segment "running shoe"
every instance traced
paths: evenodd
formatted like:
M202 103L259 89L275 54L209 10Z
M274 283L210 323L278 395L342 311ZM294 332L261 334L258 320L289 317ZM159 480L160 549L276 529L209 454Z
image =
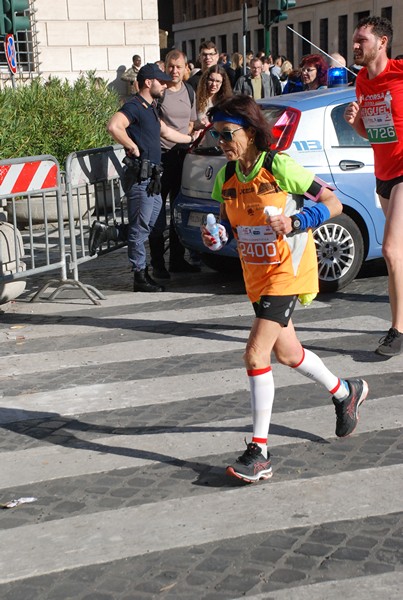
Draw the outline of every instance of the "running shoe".
M399 332L396 328L390 328L388 332L384 337L379 340L380 345L375 351L375 353L384 356L390 357L400 355L403 351L403 334Z
M344 401L339 401L333 398L333 402L335 406L336 418L336 435L339 437L345 437L351 434L356 428L358 421L358 412L359 406L363 403L367 396L368 392L368 385L366 381L362 379L348 379L350 380L345 380L348 385L350 392L349 396Z
M249 483L256 482L261 479L269 479L272 475L270 456L269 452L267 458L265 458L260 447L255 443L248 443L245 451L242 456L239 456L235 463L226 469L227 474L243 480L244 481Z

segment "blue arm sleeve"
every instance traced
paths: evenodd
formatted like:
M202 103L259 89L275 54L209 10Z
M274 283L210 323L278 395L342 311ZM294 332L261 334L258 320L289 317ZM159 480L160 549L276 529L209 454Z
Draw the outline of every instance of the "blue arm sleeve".
M327 206L321 203L317 203L314 207L305 207L303 211L296 214L301 222L301 229L315 228L317 227L330 218L330 212Z

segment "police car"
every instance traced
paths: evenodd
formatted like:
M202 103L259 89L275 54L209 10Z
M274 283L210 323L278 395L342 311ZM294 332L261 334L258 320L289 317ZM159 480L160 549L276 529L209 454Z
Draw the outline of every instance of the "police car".
M334 187L336 193L344 208L341 215L324 223L314 231L319 270L319 282L321 291L328 292L343 288L356 277L364 261L382 257L381 249L384 225L384 216L375 191L375 180L373 168L373 152L368 141L357 134L345 121L343 115L346 105L355 99L355 88L344 86L334 88L284 95L258 101L271 126L275 141L272 147L277 150L286 152L301 164ZM186 157L183 171L181 191L174 203L174 221L179 236L185 247L201 252L203 261L209 266L220 271L226 271L239 263L235 239L218 252L211 252L201 243L200 226L208 213L219 214L219 204L210 198L216 173L226 162L225 156L217 143L206 129L203 136Z

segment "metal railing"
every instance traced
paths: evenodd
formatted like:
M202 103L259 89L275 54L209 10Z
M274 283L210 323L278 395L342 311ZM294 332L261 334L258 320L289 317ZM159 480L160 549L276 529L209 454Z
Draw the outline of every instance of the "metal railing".
M0 275L0 281L5 283L58 269L60 273L60 279L66 279L66 266L63 227L61 208L61 181L59 164L53 156L43 155L44 156L27 157L0 161L0 200L6 200L7 221L12 224L14 232L14 242L12 251L16 266L14 273L5 273L1 268ZM19 239L21 235L23 242L23 250L21 250ZM0 264L4 265L5 257L0 256Z
M67 199L70 207L76 206L78 210L77 219L71 210L69 215L71 255L69 267L75 279L78 279L78 265L91 259L87 250L85 240L85 230L91 226L93 220L101 220L108 224L123 224L125 219L126 211L125 197L123 193L120 181L123 169L122 161L125 155L123 147L119 145L87 150L72 153L67 157L65 178ZM107 252L124 244L108 244Z
M122 160L125 154L123 147L118 145L70 153L67 159L64 180L56 159L51 156L28 157L4 161L0 161L0 200L7 200L7 220L14 227L15 267L12 273L0 269L0 284L52 271L59 270L59 277L48 280L30 300L35 301L43 298L44 293L51 285L56 289L46 298L51 301L66 287L78 288L95 304L105 297L94 286L82 284L79 279L79 265L97 257L89 254L87 246L89 233L94 220L101 220L108 224L124 225L127 213L126 204L120 181L123 167ZM122 247L125 242L109 243L102 253L109 252ZM22 252L19 243L19 234L24 242ZM0 267L3 262L0 253Z

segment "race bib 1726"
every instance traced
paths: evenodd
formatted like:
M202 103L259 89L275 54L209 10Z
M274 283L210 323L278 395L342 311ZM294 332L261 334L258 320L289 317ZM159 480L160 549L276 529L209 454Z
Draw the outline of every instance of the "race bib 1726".
M384 94L379 94L362 97L361 114L368 135L368 139L371 144L383 144L397 141L397 136L393 119L392 111L391 107L392 97L389 91Z

